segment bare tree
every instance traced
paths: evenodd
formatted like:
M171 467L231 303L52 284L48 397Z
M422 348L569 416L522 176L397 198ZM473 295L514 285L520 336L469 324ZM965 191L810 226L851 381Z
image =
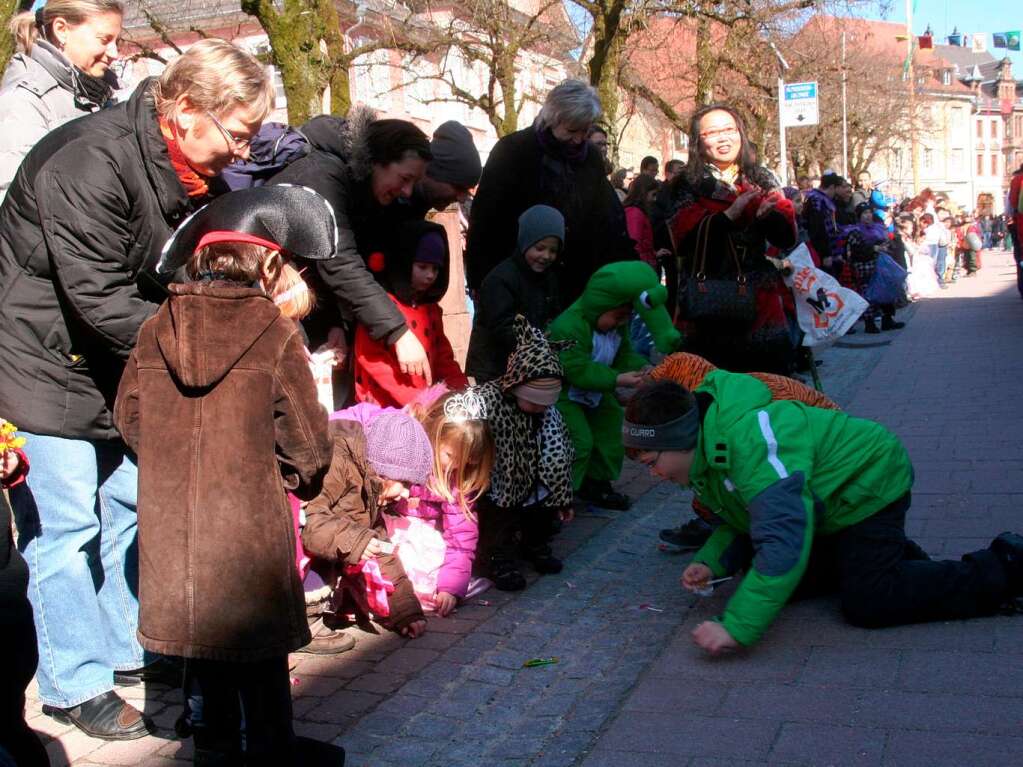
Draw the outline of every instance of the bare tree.
M425 103L455 102L482 111L500 138L517 130L521 111L528 100L542 97L521 84L521 72L527 68L525 58L531 56L552 59L564 58L564 53L578 44L573 29L563 11L561 0L542 0L527 12L508 0L464 0L441 7L428 6L422 16L424 23L419 41L422 53L408 57L404 65L402 88L422 84L437 84L436 92L425 97Z
M812 30L808 28L793 37L785 49L793 67L791 78L816 80L819 84L820 122L817 126L802 127L788 132L788 144L794 167L801 173L840 162L842 154L841 84L844 69L846 80L846 102L850 174L854 176L869 167L881 153L903 146L908 142L913 128L922 136L928 133L924 118L927 98L920 98L915 112L911 113L907 96L909 84L904 78L902 61L891 46L860 33L848 42L844 65L839 41L842 30L841 24L828 24Z

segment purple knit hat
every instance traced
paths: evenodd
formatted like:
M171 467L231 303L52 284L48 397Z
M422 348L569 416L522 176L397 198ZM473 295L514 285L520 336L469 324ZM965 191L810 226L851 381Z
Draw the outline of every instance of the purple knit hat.
M366 429L367 458L372 467L381 478L422 485L426 483L433 469L433 452L428 436L420 423L404 411L395 410L382 412Z

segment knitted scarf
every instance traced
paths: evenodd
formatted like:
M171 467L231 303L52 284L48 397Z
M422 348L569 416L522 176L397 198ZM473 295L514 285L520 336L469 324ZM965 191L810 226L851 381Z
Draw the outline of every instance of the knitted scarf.
M173 129L165 118L160 117L159 124L161 134L167 146L171 163L180 181L189 197L197 197L206 196L209 190L206 179L193 169L180 147Z

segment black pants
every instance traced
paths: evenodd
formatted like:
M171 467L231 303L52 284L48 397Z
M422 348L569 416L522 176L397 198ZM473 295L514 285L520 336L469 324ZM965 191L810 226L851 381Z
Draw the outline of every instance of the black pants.
M494 560L516 560L522 550L535 550L545 548L555 533L556 511L543 505L507 508L498 507L485 498L479 502L477 508L480 529L477 560L484 569Z
M287 655L259 662L227 662L193 659L187 660L187 674L196 684L202 697L202 714L194 722L192 730L197 752L206 752L208 763L230 765L243 763L242 735L243 717L245 738L244 765L281 765L293 763L294 739L290 679ZM213 752L220 759L209 759L209 752Z
M795 596L799 598L839 591L844 617L854 625L871 628L930 621L968 618L994 614L1008 596L1006 573L998 558L988 549L966 555L960 560L933 561L904 534L905 517L912 500L908 493L897 501L868 518L834 535L819 537L814 541L808 568Z
M12 516L5 497L0 492L0 658L3 665L2 680L0 684L0 765L7 765L9 757L17 767L47 767L49 760L43 745L24 720L25 698L24 692L36 672L38 661L37 640L31 606L27 597L28 571L25 561L14 545L11 522Z
M1022 298L1023 296L1023 241L1021 241L1021 236L1023 232L1014 228L1012 231L1012 237L1014 260L1017 278L1017 287ZM1018 228L1023 230L1023 227Z

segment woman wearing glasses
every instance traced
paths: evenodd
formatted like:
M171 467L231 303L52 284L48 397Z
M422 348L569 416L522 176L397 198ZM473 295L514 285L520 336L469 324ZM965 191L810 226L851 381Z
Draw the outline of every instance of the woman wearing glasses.
M128 101L64 125L49 133L27 154L0 210L0 357L0 411L23 431L32 475L9 494L19 530L19 545L31 569L29 590L38 637L40 665L37 677L44 712L99 739L124 740L145 736L149 723L113 691L115 677L126 684L149 675L137 638L136 466L112 423L111 408L124 365L143 322L154 313L166 294L149 274L172 231L210 196L210 185L227 164L248 154L248 142L272 107L273 92L261 63L223 40L198 41L159 76L143 82Z
M740 115L730 106L718 104L699 109L691 118L690 137L691 156L684 172L672 180L671 195L674 213L668 222L680 265L680 289L677 318L684 331L687 349L730 371L790 373L794 346L788 332L782 305L785 289L774 267L765 258L768 245L787 250L797 243L793 204L784 198L775 175L757 163L756 148L747 138ZM701 272L707 281L736 281L736 300L740 300L740 283L755 298L755 316L751 321L735 304L719 306L716 317L686 298L683 288L694 289L692 276Z

